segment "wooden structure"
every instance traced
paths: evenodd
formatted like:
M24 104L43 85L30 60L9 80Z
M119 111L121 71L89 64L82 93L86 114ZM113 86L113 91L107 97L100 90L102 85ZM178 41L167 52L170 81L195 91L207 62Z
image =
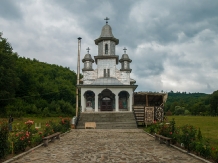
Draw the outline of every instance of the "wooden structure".
M85 130L87 128L91 128L95 129L96 127L96 122L85 122Z
M141 125L147 125L152 123L155 121L163 121L164 115L164 103L166 102L168 95L167 93L163 93L145 92L135 92L134 94L133 105L133 109L136 121L138 126Z

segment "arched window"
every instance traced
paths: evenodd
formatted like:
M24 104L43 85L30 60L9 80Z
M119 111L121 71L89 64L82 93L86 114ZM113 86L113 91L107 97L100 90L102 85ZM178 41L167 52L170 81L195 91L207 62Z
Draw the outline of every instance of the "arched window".
M105 54L108 54L108 44L105 44Z

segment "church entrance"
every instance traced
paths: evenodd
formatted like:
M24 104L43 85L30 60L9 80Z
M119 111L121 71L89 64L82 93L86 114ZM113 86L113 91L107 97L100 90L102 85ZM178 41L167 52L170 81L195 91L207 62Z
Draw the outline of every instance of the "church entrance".
M106 89L102 91L99 95L99 107L100 111L113 111L115 108L115 95L108 89Z
M101 107L101 111L112 111L113 110L112 105L111 99L106 97L102 99Z

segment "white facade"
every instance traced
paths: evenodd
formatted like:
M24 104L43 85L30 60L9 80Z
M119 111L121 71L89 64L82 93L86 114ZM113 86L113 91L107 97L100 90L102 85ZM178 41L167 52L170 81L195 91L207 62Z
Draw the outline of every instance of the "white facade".
M85 55L83 61L84 65L83 72L83 78L80 85L76 85L80 88L81 94L81 106L82 112L88 111L92 111L96 112L101 111L132 111L133 99L133 95L135 88L136 90L137 85L134 85L135 81L130 78L131 68L130 70L130 65L131 61L126 53L122 55L122 57L119 61L119 56L115 54L115 49L119 42L120 41L113 36L111 27L107 23L102 29L101 34L99 38L95 40L95 43L98 47L98 55L94 57L97 65L97 69L93 70L92 68L92 64L94 61L89 53ZM117 69L118 61L121 63L121 70Z

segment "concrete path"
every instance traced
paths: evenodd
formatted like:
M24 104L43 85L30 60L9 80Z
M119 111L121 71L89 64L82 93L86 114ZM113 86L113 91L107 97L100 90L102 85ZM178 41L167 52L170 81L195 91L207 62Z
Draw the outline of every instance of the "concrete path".
M79 162L83 163L100 162L135 163L190 163L197 163L202 162L193 157L179 151L171 147L168 147L164 144L159 144L159 142L153 140L155 139L145 133L140 129L106 129L108 130L100 129L89 129L85 130L83 129L77 130L71 130L71 132L61 137L60 142L58 139L53 143L49 143L48 147L42 146L28 154L18 160L14 161L14 163L40 163L44 162L49 163L75 163Z

